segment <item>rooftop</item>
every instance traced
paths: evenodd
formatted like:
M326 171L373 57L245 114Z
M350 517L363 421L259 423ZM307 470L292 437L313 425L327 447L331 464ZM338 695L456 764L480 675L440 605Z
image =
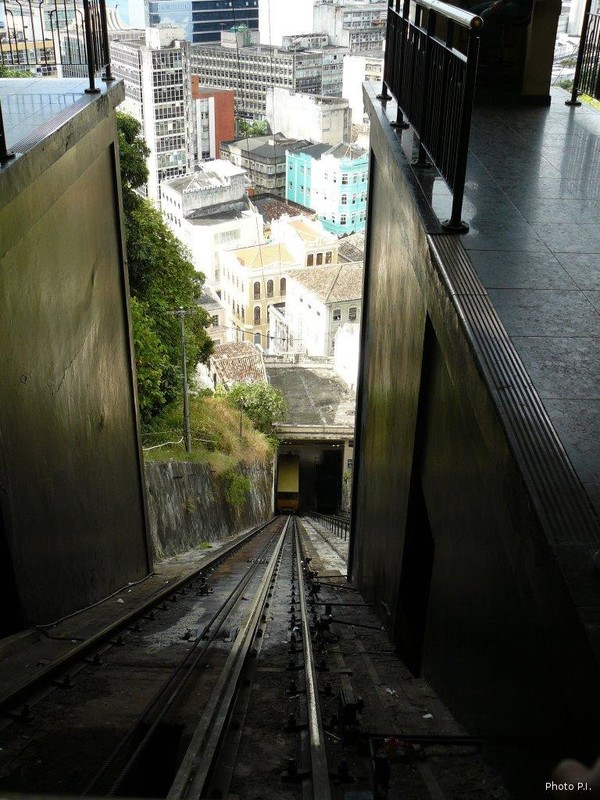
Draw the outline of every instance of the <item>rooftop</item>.
M293 267L298 265L297 259L292 255L284 244L276 243L272 244L259 245L230 251L230 254L236 258L242 265L250 269L264 269L274 265L285 265Z
M200 170L191 175L175 178L167 182L168 187L183 194L187 192L192 192L202 189L207 189L215 187L220 187L229 185L229 178L236 176L242 176L246 173L244 169L226 160L215 160L201 165Z
M348 262L362 262L364 258L365 244L365 237L364 233L355 233L339 238L338 260Z
M220 381L225 384L267 382L265 367L262 354L255 346L248 342L240 342L216 345L211 360L211 366L217 374Z
M359 299L362 295L363 275L363 263L345 263L328 266L297 269L290 278L307 289L325 304Z
M301 213L316 219L316 212L292 201L284 199L278 196L270 194L257 194L251 196L251 202L258 210L267 224L271 223L273 219L278 219L283 216L293 213Z

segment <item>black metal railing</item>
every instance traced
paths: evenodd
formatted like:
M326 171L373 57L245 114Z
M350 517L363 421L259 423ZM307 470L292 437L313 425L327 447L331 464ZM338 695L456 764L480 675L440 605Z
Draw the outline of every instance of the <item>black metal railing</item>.
M319 522L333 532L335 536L347 542L350 526L350 520L342 517L322 514L315 511L310 511L307 516L312 519Z
M586 0L586 2L575 72L571 99L565 103L569 105L578 105L582 104L577 99L578 95L585 94L600 100L600 13L591 13L591 0Z
M105 80L110 81L114 78L111 72L105 0L4 0L0 0L3 22L0 32L0 65L8 70L23 74L67 77L88 76L89 85L85 92L94 93L101 91L96 87L97 75L102 71ZM0 105L0 166L14 156L7 147L2 111Z
M112 80L110 61L105 0L9 0L0 0L4 21L4 28L0 28L0 64L5 68L45 75L87 75L89 79L89 92L97 92L95 82L98 73L103 69L105 79Z
M389 0L383 84L381 99L390 99L389 91L398 104L398 115L394 125L407 128L404 117L409 121L419 140L418 166L427 166L429 157L453 192L452 218L443 224L445 229L454 232L465 232L468 228L461 219L471 120L482 19L438 0Z

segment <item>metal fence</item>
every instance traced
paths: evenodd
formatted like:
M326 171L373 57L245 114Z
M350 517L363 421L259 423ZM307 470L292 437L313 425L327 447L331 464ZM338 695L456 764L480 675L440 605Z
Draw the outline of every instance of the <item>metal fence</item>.
M307 515L309 518L319 522L323 525L328 528L339 538L347 542L350 526L350 521L349 519L337 516L324 515L314 511L310 511Z
M600 101L600 13L591 13L591 0L586 0L586 4L581 34L571 99L565 104L570 105L581 105L576 96L584 93Z
M95 82L97 73L104 69L106 79L111 79L105 0L34 0L0 0L0 7L3 13L4 27L0 29L0 65L10 69L24 70L44 75L62 75L65 67L81 66L81 74L87 74L90 83L89 92L96 92Z
M99 92L96 83L98 73L103 70L105 80L112 80L110 63L105 0L49 0L0 0L0 65L7 70L25 74L62 77L79 75L88 77L89 85L85 92L94 93ZM0 165L9 160L13 154L8 152L0 106Z
M443 224L448 231L463 232L468 230L461 217L480 34L481 18L437 0L391 0L388 10L387 35L381 98L390 100L389 91L398 104L398 116L394 125L407 128L404 117L409 121L419 139L419 158L416 165L425 166L431 160L445 180L453 193L452 218Z

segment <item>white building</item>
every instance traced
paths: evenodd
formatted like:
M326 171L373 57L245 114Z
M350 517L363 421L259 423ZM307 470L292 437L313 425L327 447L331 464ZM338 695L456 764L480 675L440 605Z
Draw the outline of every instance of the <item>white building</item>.
M369 53L345 55L343 65L343 86L342 91L343 97L348 99L352 118L352 125L362 125L365 120L365 113L362 86L364 82L373 83L381 87L382 84L384 53L380 50ZM350 141L349 137L343 141Z
M348 99L296 93L288 89L276 87L266 96L266 117L272 130L281 131L288 137L333 145L343 141L351 141L351 114Z
M160 185L165 180L188 174L193 170L196 137L192 98L190 63L190 45L183 40L183 30L174 27L146 28L141 38L129 39L129 34L113 37L109 46L114 76L124 81L126 99L120 107L142 123L142 134L150 150L148 161L149 174L146 190L147 197L160 202Z
M256 245L263 241L263 218L245 194L247 183L244 170L227 161L215 160L201 165L193 175L163 183L162 213L173 233L189 248L195 268L204 274L208 285L219 289L221 279L219 271L218 251Z
M387 15L387 3L375 2L331 2L331 0L323 0L314 5L313 30L328 34L332 43L336 46L346 48L353 54L382 49L384 40Z
M304 269L298 270L288 276L288 290L285 311L285 318L288 328L289 346L291 351L316 356L335 356L337 330L347 323L356 324L360 321L362 301L363 267L362 262L356 263L345 263L313 269Z

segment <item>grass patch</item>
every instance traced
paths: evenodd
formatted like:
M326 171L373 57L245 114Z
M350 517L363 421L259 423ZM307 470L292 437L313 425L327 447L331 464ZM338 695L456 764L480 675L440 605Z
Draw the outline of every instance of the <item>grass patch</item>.
M192 442L192 452L187 455L182 438L182 404L171 404L142 431L142 440L145 460L158 462L185 461L208 464L216 474L224 475L237 466L270 460L274 451L274 443L255 428L245 413L240 414L223 396L198 396L190 398L190 423Z

